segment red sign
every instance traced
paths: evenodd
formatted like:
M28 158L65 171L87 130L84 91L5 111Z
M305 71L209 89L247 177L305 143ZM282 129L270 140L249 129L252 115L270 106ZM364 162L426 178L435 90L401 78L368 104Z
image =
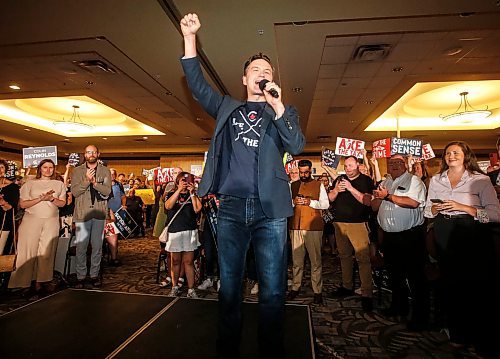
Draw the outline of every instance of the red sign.
M430 144L424 144L422 147L422 158L423 160L427 160L435 157L435 155L432 148Z
M363 154L364 146L365 142L361 140L352 139L337 137L336 147L335 154L347 157L350 156L354 156L361 159L363 158Z
M169 182L174 181L173 174L174 168L156 168L158 169L154 169L154 173L155 183L158 184L168 183Z
M292 168L298 168L298 164L299 160L294 160L285 164L285 171L288 175Z
M373 157L378 158L387 158L391 156L390 146L391 144L391 138L385 138L387 139L383 139L373 142L372 147L372 153Z

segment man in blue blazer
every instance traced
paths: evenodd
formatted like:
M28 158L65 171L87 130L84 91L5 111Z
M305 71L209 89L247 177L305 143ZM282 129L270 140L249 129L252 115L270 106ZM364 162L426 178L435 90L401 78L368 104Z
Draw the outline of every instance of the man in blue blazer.
M273 67L268 57L260 53L251 57L244 65L243 83L247 90L247 99L243 102L220 94L211 88L203 76L196 51L196 34L201 26L197 14L188 14L180 22L184 40L185 54L181 61L189 87L194 97L211 117L216 118L216 126L211 141L202 179L198 191L199 197L213 192L221 200L218 215L218 243L221 285L219 293L219 317L217 349L220 358L238 358L241 333L241 318L242 284L245 267L245 256L251 241L254 247L259 285L259 345L261 357L278 358L284 357L283 344L283 323L286 274L286 249L287 227L286 218L293 214L290 190L283 164L284 151L294 155L301 153L305 143L296 109L283 105L280 88L273 80Z

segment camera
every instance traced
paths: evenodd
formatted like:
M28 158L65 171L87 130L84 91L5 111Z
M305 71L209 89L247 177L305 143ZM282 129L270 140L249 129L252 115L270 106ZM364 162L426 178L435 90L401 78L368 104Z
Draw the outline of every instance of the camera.
M184 173L183 179L185 182L193 184L194 182L194 175L186 173L185 175Z

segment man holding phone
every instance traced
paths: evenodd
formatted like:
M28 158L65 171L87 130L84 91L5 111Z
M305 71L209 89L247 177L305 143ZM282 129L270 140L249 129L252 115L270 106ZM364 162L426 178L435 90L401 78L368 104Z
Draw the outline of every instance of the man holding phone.
M412 318L407 323L407 329L417 331L426 329L429 312L429 299L424 267L426 259L426 253L424 237L424 218L423 213L425 205L426 193L425 184L416 176L408 172L406 157L399 155L393 155L388 161L388 170L390 177L380 184L379 188L373 191L372 209L378 212L377 219L380 226L383 231L382 248L385 264L390 274L391 281L392 299L390 308L384 312L388 316L407 316L409 312L409 294L407 281L411 290L412 302Z

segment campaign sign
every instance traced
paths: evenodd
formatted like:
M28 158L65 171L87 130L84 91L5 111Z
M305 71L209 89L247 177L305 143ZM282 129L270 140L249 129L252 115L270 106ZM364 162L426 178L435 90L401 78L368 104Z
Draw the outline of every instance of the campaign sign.
M156 168L155 170L154 168L155 180L155 184L161 184L171 182L175 180L173 176L173 174L174 168Z
M340 161L340 156L335 156L335 151L324 147L322 149L321 159L325 164L325 165L334 169L336 169L337 168Z
M398 154L407 156L411 155L414 157L422 157L422 140L414 139L403 138L393 137L391 140L391 155Z
M422 158L423 160L427 160L435 157L435 155L432 148L430 144L424 144L422 147Z
M122 208L115 212L115 221L114 223L119 232L121 233L124 238L127 238L133 233L137 226L137 223L133 219L126 209Z
M285 171L288 175L289 174L291 169L296 168L298 168L298 164L299 160L294 160L285 164Z
M23 168L33 167L37 167L40 162L45 159L51 159L57 166L57 146L47 146L43 147L35 147L23 148Z
M287 152L285 152L283 159L284 164L291 162L294 160L292 156L292 155Z
M145 205L154 205L155 201L155 198L154 193L152 188L148 188L150 189L136 189L135 191L135 195L141 197L142 200Z
M5 178L6 178L13 181L18 173L17 174L18 170L17 165L14 161L7 161L7 167L5 170Z
M75 167L79 165L80 163L80 155L77 153L71 153L69 156L68 160L68 164L73 167Z
M385 138L387 139L383 139L373 142L372 147L372 154L374 158L387 158L391 156L391 138Z
M346 157L350 156L354 156L361 159L363 158L363 153L365 142L361 140L352 139L337 137L336 145L335 154Z

